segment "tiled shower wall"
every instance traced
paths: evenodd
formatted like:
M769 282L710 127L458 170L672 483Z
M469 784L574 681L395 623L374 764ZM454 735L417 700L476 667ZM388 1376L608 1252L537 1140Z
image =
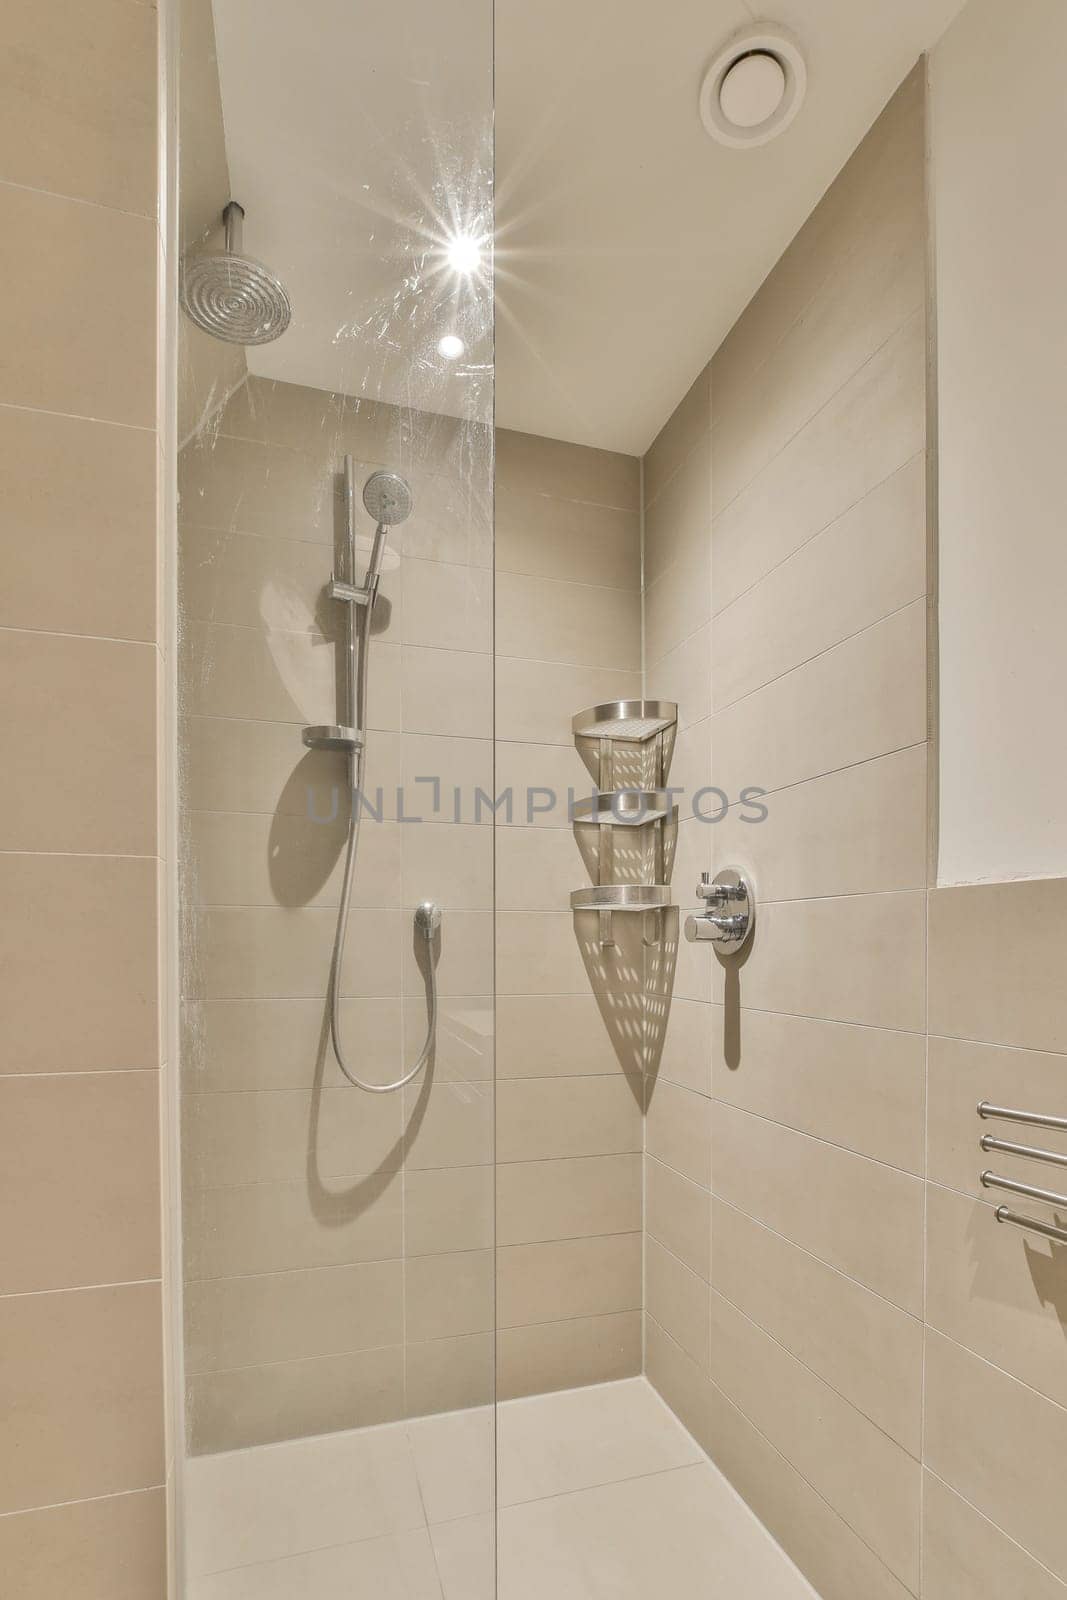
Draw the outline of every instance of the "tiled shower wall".
M640 692L640 556L639 463L632 457L501 431L497 438L496 521L496 787L513 796L512 825L502 810L496 833L497 959L497 1176L499 1361L498 1392L501 1398L632 1375L641 1366L641 993L638 930L616 917L617 950L600 951L594 914L570 915L569 894L590 879L579 841L568 817L568 789L588 795L594 784L571 735L571 718L589 706Z
M448 419L250 379L184 450L181 461L183 832L186 841L184 1187L187 1410L193 1450L210 1451L481 1403L493 1395L493 1321L499 1323L499 1393L513 1394L630 1374L640 1369L641 1245L641 1082L628 1046L617 1048L600 1010L640 1006L640 991L577 939L566 896L587 877L568 819L566 789L591 787L570 735L570 716L587 704L639 690L640 616L638 464L631 459L504 433L499 441L495 780L488 439ZM443 904L441 1041L435 1075L397 1096L366 1096L344 1084L320 1033L342 860L344 809L330 822L343 762L301 747L300 725L334 720L334 608L322 600L339 519L338 472L346 449L361 465L397 464L413 478L416 511L390 542L404 555L385 583L372 646L367 791L383 786L384 821L364 820L343 1016L352 1051L381 1079L415 1055L425 1022L422 978L412 959L411 909L426 896ZM492 967L493 836L497 843L498 1100L494 1131ZM560 791L556 806L526 819L526 789ZM512 813L476 802L512 788ZM493 1196L493 1132L498 1140L499 1194ZM500 1216L494 1275L493 1200Z
M182 453L180 476L182 659L182 829L185 846L183 1140L188 1430L195 1453L361 1425L487 1399L492 1385L492 826L474 819L474 790L492 783L491 457L484 429L251 378ZM372 641L366 793L381 816L365 815L342 989L342 1025L355 1071L383 1082L417 1054L426 1025L425 979L411 927L414 905L435 897L445 910L438 971L442 1015L436 1072L395 1095L367 1095L345 1084L322 1034L326 987L339 893L346 815L344 758L303 748L301 725L335 721L337 606L323 599L341 523L340 468L346 451L357 457L359 483L375 464L402 468L414 481L415 515L390 541L402 560L385 578ZM455 785L464 796L460 823L450 821Z
M682 816L674 877L679 903L692 905L698 872L736 864L752 873L760 900L755 940L742 959L721 965L706 945L680 949L671 1012L646 1116L646 1361L649 1376L827 1600L1062 1595L1067 1559L1050 1487L1067 1442L1062 1385L1064 1278L1056 1250L998 1228L979 1189L976 1102L983 1096L1063 1111L1062 1064L1053 1058L959 1043L959 1037L1046 1051L1064 1048L1062 995L1052 951L1064 948L1060 884L927 892L930 867L927 784L927 380L923 71L907 80L656 441L646 460L646 688L682 702L676 782L720 785L734 804L715 826ZM746 784L767 789L765 822L736 802ZM1007 959L1002 925L1022 937Z
M156 225L156 9L130 0L104 0L91 8L17 0L5 8L0 157L0 460L5 521L0 546L0 676L4 689L0 808L0 1012L3 1018L0 1118L0 1587L27 1600L70 1594L136 1600L164 1594L165 1466L161 1297L159 1130L160 1043L157 1009L157 688L161 665L157 624Z

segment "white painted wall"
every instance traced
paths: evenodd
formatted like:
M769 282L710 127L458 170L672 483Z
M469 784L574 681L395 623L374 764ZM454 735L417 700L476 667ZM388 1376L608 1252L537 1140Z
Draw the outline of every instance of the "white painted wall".
M930 102L937 301L940 461L940 883L1067 875L1067 207L1067 102L1063 77L1067 50L1067 2L1057 0L972 0L932 53Z

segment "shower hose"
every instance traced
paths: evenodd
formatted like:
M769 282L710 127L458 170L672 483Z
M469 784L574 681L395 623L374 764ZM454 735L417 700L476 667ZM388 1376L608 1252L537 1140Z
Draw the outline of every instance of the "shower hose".
M340 1021L341 973L346 944L352 893L355 879L361 820L359 804L363 750L352 750L350 757L350 812L347 833L346 857L329 978L330 1029L333 1051L341 1071L350 1084L370 1093L388 1093L397 1091L412 1081L425 1066L433 1050L436 1034L438 1006L436 971L433 948L434 923L421 906L416 914L416 927L426 940L428 1020L425 1039L414 1065L395 1081L380 1084L364 1081L347 1063L342 1045ZM366 725L365 714L370 610L368 606L368 625L359 630L356 670L357 706L357 726L361 731Z

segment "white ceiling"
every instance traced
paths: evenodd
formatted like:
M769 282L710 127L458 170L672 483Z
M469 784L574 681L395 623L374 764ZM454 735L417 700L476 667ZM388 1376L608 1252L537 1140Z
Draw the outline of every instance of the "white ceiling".
M963 7L959 0L774 0L773 17L799 37L809 66L808 96L800 115L781 138L761 148L740 151L716 145L702 130L696 100L703 69L729 34L756 17L744 0L497 0L495 26L496 215L496 416L506 426L632 453L642 453L913 63ZM464 414L487 414L488 285L457 299L433 242L489 202L490 0L270 0L214 0L224 116L233 193L247 207L246 248L270 262L290 287L295 317L283 340L248 352L255 373ZM436 340L459 319L470 360L450 369L436 357Z

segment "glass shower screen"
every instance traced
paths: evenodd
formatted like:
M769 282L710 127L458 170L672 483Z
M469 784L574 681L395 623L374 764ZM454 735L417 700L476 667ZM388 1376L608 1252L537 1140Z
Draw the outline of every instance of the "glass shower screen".
M492 1508L494 1419L493 811L493 678L492 15L490 1L181 0L175 68L178 129L177 479L178 742L175 851L179 865L183 1439L181 1591L188 1600L299 1596L320 1600L493 1594Z

